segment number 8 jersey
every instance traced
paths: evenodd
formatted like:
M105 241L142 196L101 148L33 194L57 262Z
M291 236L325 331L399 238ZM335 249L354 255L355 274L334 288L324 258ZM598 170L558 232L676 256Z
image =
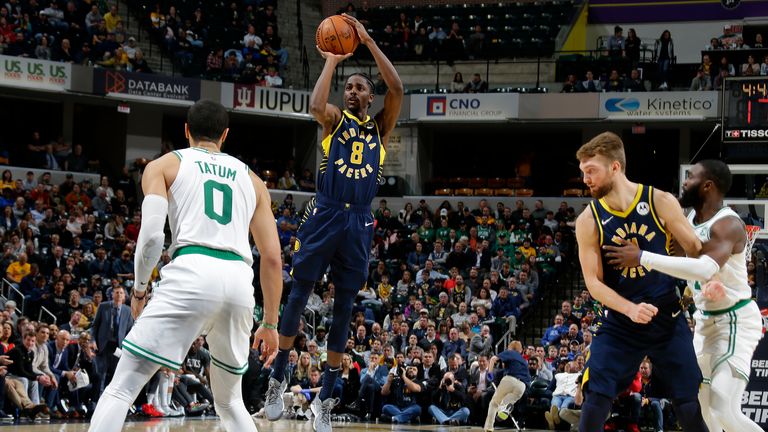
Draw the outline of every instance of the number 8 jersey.
M321 197L341 203L370 205L377 192L382 172L385 151L381 143L378 125L369 115L362 121L344 109L340 120L333 132L322 140L322 147L324 156L319 168L317 187L318 193Z
M218 250L233 252L241 256L249 266L253 262L249 240L249 226L257 204L256 195L247 165L228 154L210 152L204 149L192 147L172 152L180 161L178 173L169 190L169 222L172 234L172 243L169 251L172 255L177 249L187 246L202 246Z

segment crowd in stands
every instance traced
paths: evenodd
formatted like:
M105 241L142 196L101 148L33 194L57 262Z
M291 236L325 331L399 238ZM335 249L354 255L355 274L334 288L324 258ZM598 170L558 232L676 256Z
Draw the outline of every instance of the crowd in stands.
M595 68L588 68L581 78L574 74L568 74L561 90L562 93L589 92L632 92L654 90L671 90L670 78L671 68L676 62L673 40L669 31L665 30L655 42L651 57L651 63L656 70L652 82L643 76L643 63L649 62L642 48L644 44L631 27L626 37L623 34L623 27L615 26L613 35L606 39L604 56L606 59L604 71L596 73ZM730 76L768 76L768 54L761 59L752 54L746 55L744 63L733 65L726 54L721 56L717 64L713 63L708 54L702 54L702 61L695 69L695 73L687 88L692 91L721 90L723 79ZM708 51L744 50L754 48L764 48L762 34L756 33L752 46L745 44L741 36L734 38L732 42L723 43L720 38L713 38L705 48Z
M18 0L9 0L0 5L0 54L4 55L34 58L137 72L152 73L141 49L137 46L135 36L129 35L115 6L109 7L106 2L96 2L77 0L54 0L50 1Z
M396 7L384 7L370 8L367 1L361 1L357 6L351 2L337 12L353 15L364 24L382 50L390 58L396 60L443 60L450 64L457 60L469 60L504 57L533 56L550 52L554 45L553 40L562 25L566 23L573 12L573 3L556 1L543 3L522 3L467 5L441 5L442 11L432 4L416 5L410 8Z
M218 10L218 5L198 3L155 2L136 2L135 8L142 12L141 3L151 11L142 21L150 31L155 41L159 42L174 59L185 76L201 76L207 79L228 81L272 87L283 87L282 75L288 63L288 51L282 45L282 38L278 35L277 1L257 1L231 2L225 10Z

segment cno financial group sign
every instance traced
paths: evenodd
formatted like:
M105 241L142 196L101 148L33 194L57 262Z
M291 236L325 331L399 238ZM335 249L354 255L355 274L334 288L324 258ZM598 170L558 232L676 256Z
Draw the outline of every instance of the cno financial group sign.
M600 93L600 117L608 119L645 120L691 120L718 117L718 92L713 91L695 92L683 91L679 92L619 93Z
M461 94L415 95L410 96L410 115L411 119L422 121L504 121L510 119L518 118L519 94L515 93L481 94Z

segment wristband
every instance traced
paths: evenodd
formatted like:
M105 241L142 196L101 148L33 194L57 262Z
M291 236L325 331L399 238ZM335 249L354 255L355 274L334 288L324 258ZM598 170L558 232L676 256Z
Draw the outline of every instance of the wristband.
M273 330L277 330L277 324L270 324L262 321L261 326L267 329Z
M143 300L145 299L147 295L147 291L145 290L143 293L144 295L140 297L137 295L136 290L134 290L133 297L134 298L137 300Z

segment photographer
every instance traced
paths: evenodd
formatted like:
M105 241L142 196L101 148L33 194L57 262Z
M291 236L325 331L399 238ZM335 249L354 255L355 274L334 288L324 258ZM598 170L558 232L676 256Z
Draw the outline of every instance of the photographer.
M465 390L461 383L455 380L453 373L447 372L441 381L438 390L434 395L434 400L435 404L429 406L428 412L434 417L438 424L457 426L466 422L471 411L466 406L466 395Z
M408 423L413 420L417 421L421 413L421 409L416 400L416 394L423 391L422 385L417 382L417 377L418 369L413 366L406 367L401 363L397 366L392 368L389 373L386 382L382 388L381 393L384 396L389 396L392 403L384 405L382 409L382 420L390 419L392 423Z

